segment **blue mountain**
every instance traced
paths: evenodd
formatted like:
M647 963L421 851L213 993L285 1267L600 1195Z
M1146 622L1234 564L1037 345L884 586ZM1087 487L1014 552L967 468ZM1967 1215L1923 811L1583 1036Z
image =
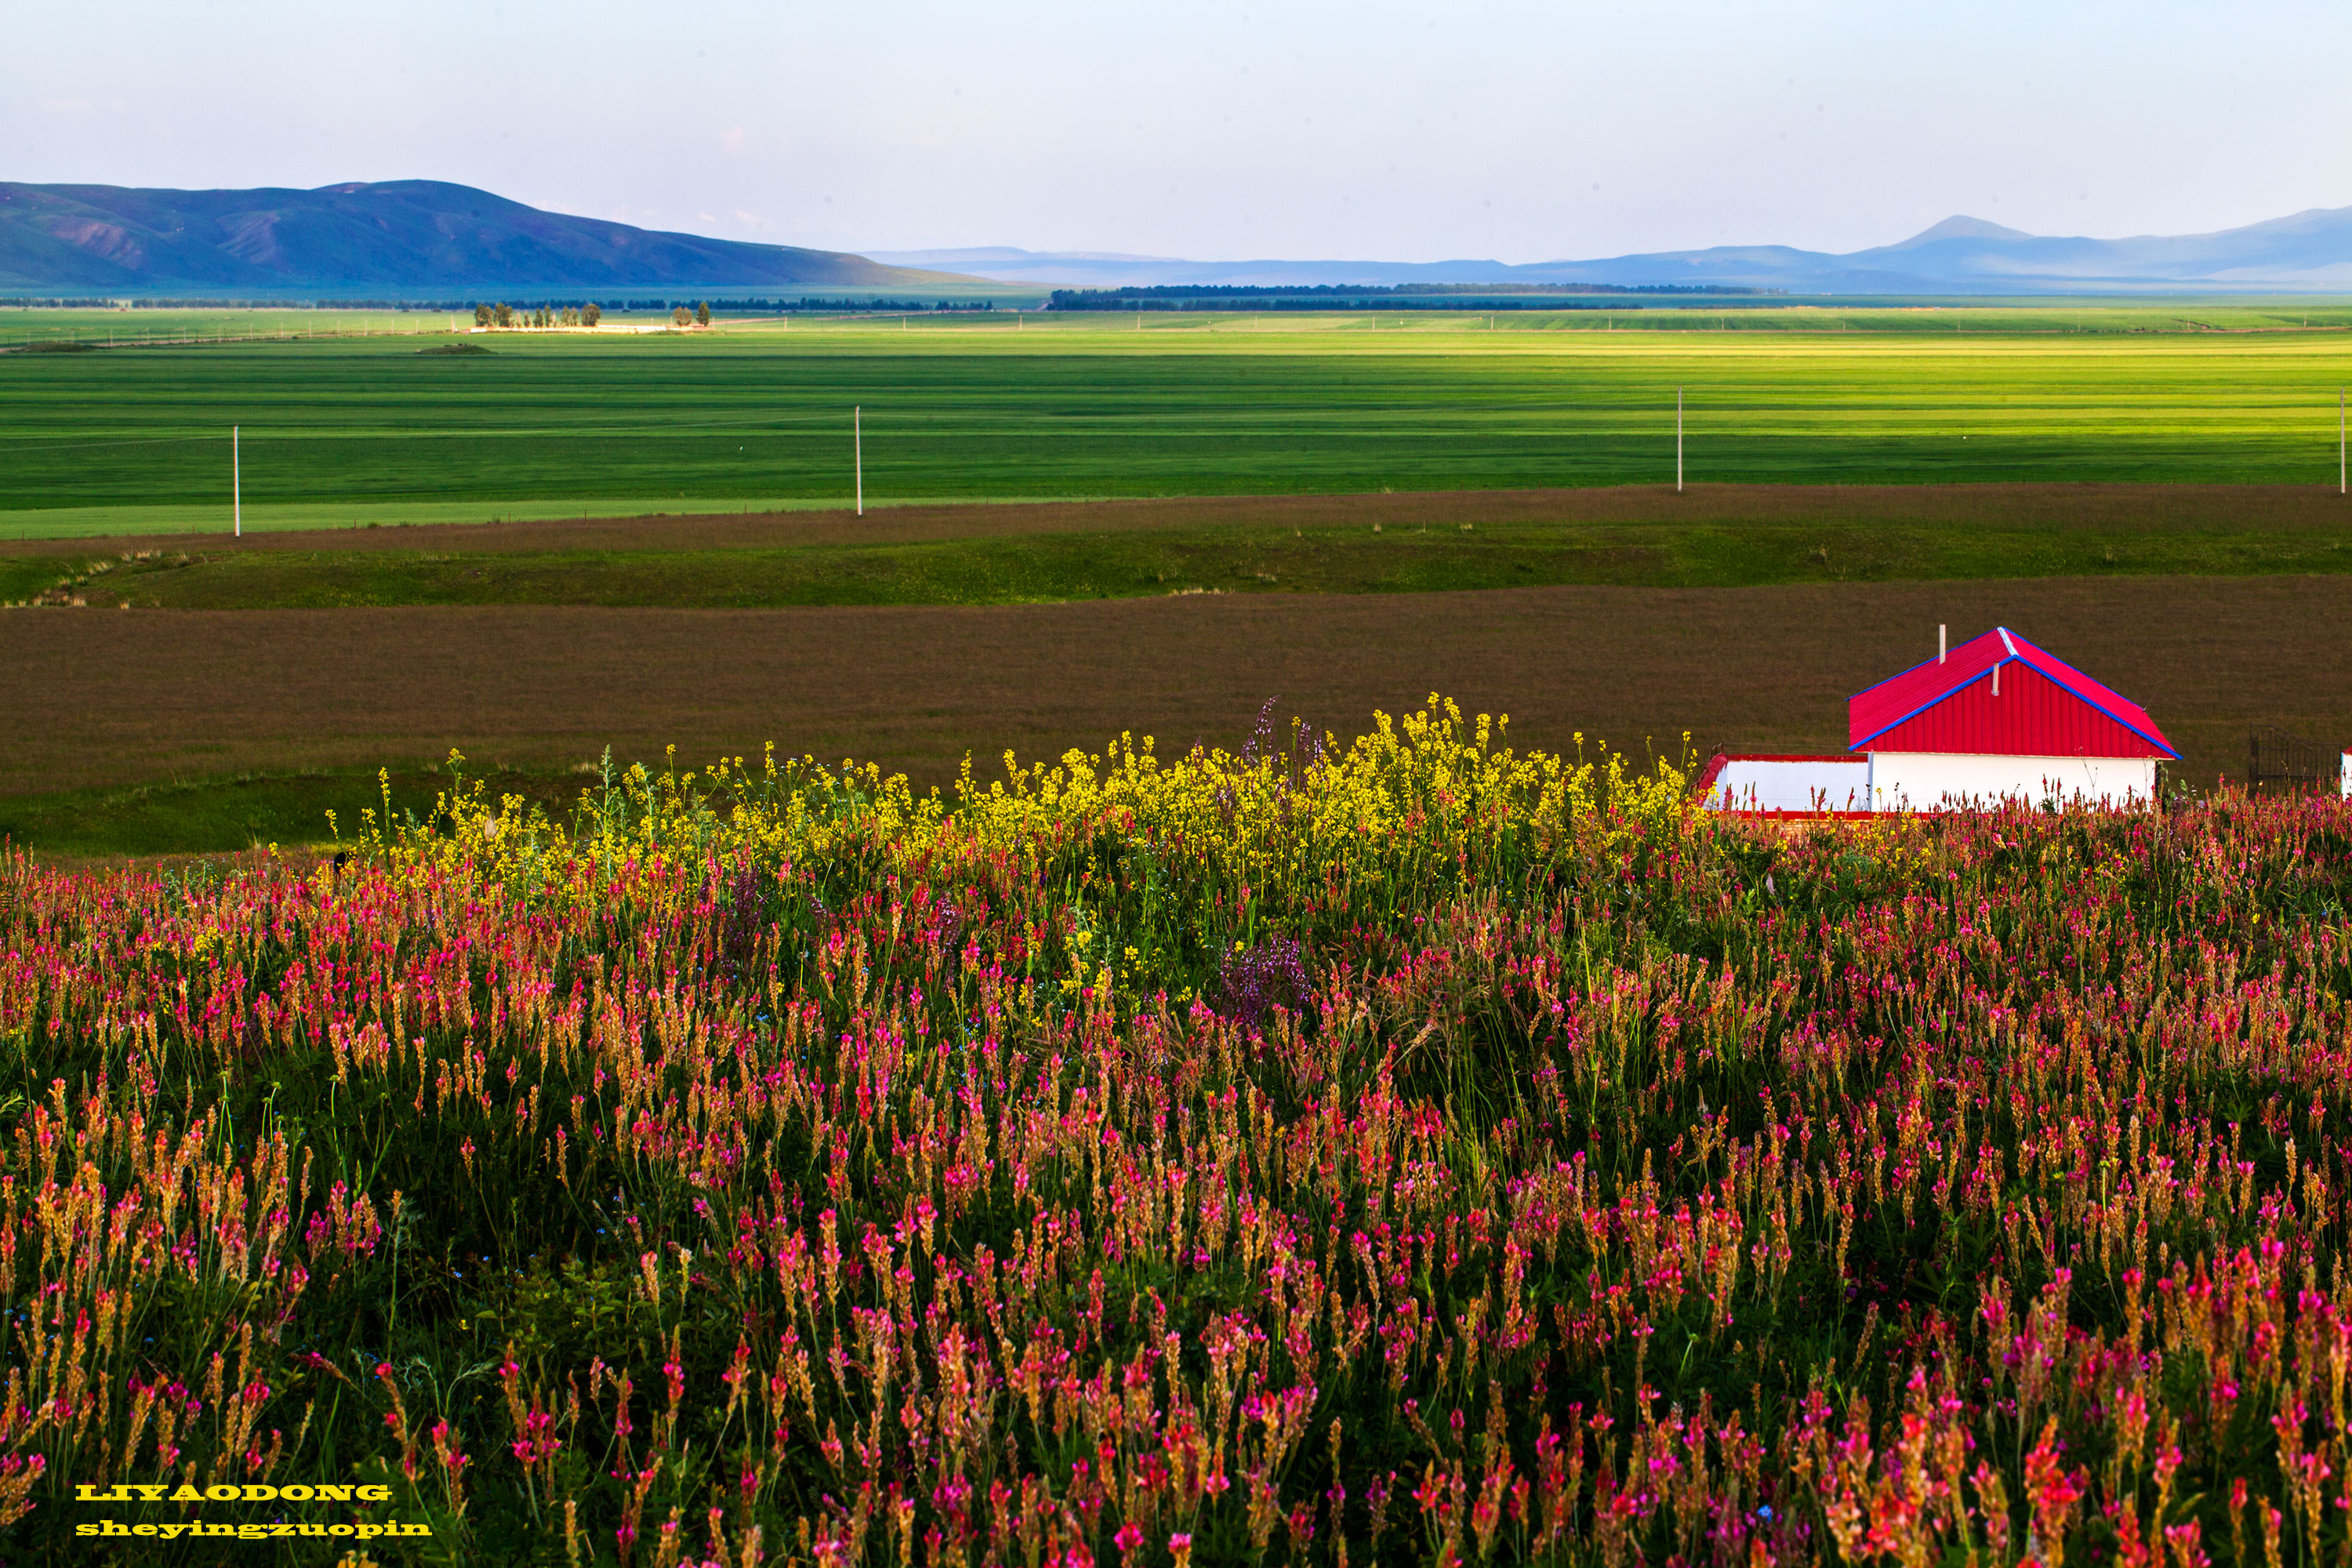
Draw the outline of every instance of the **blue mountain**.
M411 294L524 288L596 289L716 288L924 289L948 279L848 254L714 239L542 211L469 186L430 181L398 181L319 188L188 191L0 182L0 288L119 293L203 291L235 295L348 289Z

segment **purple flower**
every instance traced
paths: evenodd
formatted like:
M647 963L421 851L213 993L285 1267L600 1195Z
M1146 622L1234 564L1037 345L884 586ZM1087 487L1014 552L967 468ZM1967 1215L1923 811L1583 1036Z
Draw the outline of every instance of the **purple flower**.
M1304 1011L1312 994L1300 943L1293 939L1276 939L1227 954L1209 992L1210 1004L1219 1014L1252 1031L1262 1031L1277 1005L1295 1013Z

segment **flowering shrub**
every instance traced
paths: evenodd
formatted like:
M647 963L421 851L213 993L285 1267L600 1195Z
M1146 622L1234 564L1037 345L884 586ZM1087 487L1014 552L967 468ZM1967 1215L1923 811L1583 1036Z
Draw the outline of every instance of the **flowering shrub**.
M0 1301L9 1331L0 1412L0 1523L11 1550L72 1553L77 1486L371 1482L392 1500L335 1508L435 1528L370 1543L382 1560L982 1564L1426 1561L2284 1563L2347 1550L2352 1279L2345 1271L2352 816L2340 802L2227 799L2160 816L1989 814L1775 838L1690 815L1679 775L1500 751L1499 730L1437 705L1356 744L1157 759L1148 740L934 799L867 770L775 763L602 780L566 825L457 788L430 822L370 822L340 873L88 877L0 859ZM295 1517L268 1501L145 1504L144 1519Z

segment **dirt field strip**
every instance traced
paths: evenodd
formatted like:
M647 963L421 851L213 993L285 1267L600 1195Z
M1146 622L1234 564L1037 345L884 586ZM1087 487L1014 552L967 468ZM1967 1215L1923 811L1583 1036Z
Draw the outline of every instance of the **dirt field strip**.
M760 747L871 759L942 782L968 750L984 773L1008 746L1030 759L1131 730L1170 747L1238 741L1265 700L1343 732L1443 691L1475 710L1509 712L1516 744L1562 748L1577 731L1639 753L1647 739L1790 751L1843 748L1845 697L1932 652L1938 621L1962 634L2007 623L2148 707L2183 752L2190 781L2241 769L2248 722L2277 722L2330 745L2352 739L2352 689L2337 632L2352 614L2352 578L2271 577L1815 585L1738 589L1539 588L1460 595L1167 598L979 608L866 607L743 611L412 608L264 612L12 612L8 679L0 685L0 793L436 756L454 745L488 763L563 766L598 753L656 757L671 742L689 763Z

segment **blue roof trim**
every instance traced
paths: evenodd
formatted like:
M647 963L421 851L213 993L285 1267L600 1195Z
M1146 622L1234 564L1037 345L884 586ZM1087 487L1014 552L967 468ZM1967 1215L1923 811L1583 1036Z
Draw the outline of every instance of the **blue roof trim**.
M1942 659L1925 659L1915 665L1898 672L1894 676L1885 678L1878 681L1873 683L1872 687L1864 689L1863 691L1851 694L1848 699L1849 702L1868 692L1918 669L1924 668L1930 665L1944 662ZM1982 636L1990 634L1979 634L1979 638L1968 639L1971 641L1979 640ZM1955 691L1962 688L1954 688ZM1997 627L1995 631L2001 629ZM1963 647L1967 646L1964 642Z
M2147 732L2136 724L2122 718L2101 703L2062 683L2053 680L2053 684L2059 684L2069 694L2152 745L2156 746L2172 760L2179 760L2179 753L2167 743ZM2044 658L2048 659L2085 680L2093 680L2085 672L2029 642L2025 645ZM2048 679L2053 679L2020 654L2020 658ZM2003 631L2006 635L2006 628L1997 628Z
M2002 664L2019 662L2032 669L2069 696L2087 706L2160 751L2169 759L2179 761L2179 753L2167 743L2070 687L2054 679L2021 654L1999 659L1979 676L1949 689L1935 699L1850 744L1849 752L1860 752L1872 741L1907 722L1985 679Z
M1910 721L1936 706L1948 700L1981 681L1989 679L1992 668L2008 659L2000 660L1975 678L1946 690L1931 700L1884 725L1878 730L1850 743L1849 752L1860 751L1872 741L1892 730Z
M2158 749L2172 760L2179 760L2179 753L2167 743L2149 734L2137 725L2122 718L2103 705L2061 684L2061 689L2075 699ZM2043 673L2045 679L2050 678L2044 673L2037 669L2035 673Z

